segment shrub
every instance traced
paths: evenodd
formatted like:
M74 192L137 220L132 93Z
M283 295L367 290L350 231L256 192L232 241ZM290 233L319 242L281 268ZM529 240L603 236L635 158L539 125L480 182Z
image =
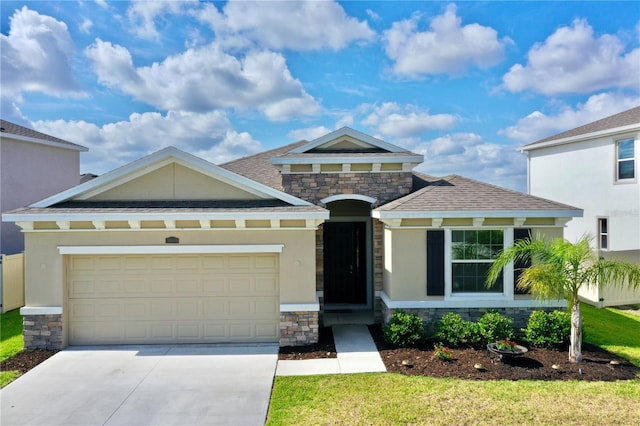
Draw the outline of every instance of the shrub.
M549 313L542 311L533 311L530 317L526 328L521 330L525 335L525 340L533 346L542 347L550 347L563 344L569 341L571 326L570 314L565 311L559 311L557 310Z
M479 330L480 338L477 344L485 346L489 343L495 342L499 340L510 340L514 338L513 319L502 315L498 312L492 311L482 315L477 322Z
M385 341L397 347L408 347L415 346L426 336L426 329L424 323L421 318L414 314L407 313L399 310L392 315L390 321L382 327Z
M459 314L450 312L444 315L437 324L436 339L445 345L455 347L459 347L465 340L466 342L469 332L469 322L464 320Z

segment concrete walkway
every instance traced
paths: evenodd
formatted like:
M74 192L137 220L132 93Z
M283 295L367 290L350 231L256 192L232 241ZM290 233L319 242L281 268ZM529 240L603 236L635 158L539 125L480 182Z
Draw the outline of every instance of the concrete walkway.
M276 376L316 375L321 374L342 374L372 372L386 372L386 369L366 325L334 325L332 329L338 358L326 359L302 360L279 360L276 370Z

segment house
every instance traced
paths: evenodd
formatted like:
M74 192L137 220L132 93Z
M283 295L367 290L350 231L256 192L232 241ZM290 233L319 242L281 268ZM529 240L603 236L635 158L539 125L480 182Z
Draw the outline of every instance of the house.
M587 234L593 237L592 247L601 257L640 263L640 191L638 161L640 157L640 106L529 144L521 148L528 154L529 194L565 202L580 207L584 212L583 216L568 223L564 236L571 241L575 241ZM581 298L599 306L611 306L640 302L640 292L612 287L604 288L593 287L582 291Z
M79 153L88 150L82 146L0 119L0 212L4 212L28 205L51 195L79 184L80 180L79 165ZM24 249L24 239L19 227L12 223L2 222L0 226L0 253L5 254L21 253Z
M541 302L514 290L515 268L510 264L496 288L484 288L484 275L497 251L534 231L560 237L567 222L582 213L577 208L453 175L437 178L412 171L424 157L347 127L308 142L303 141L217 166L173 147L166 148L73 188L3 216L3 220L15 222L25 231L27 246L27 305L24 309L26 347L63 347L69 344L237 342L279 342L282 346L317 342L319 325L327 312L362 311L375 313L378 320L385 320L397 309L415 312L428 321L452 310L474 319L492 307L523 322L532 309L564 306L564 301Z

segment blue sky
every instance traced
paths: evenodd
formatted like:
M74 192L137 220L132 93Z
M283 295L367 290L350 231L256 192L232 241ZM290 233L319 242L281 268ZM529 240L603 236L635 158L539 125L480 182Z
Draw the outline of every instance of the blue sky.
M203 2L193 1L1 1L1 117L88 147L90 151L81 155L81 171L100 174L171 144L216 164L303 139L309 140L346 125L426 156L418 171L440 176L454 173L526 192L526 158L517 150L519 146L630 108L640 104L640 4L636 2L520 2L260 1Z

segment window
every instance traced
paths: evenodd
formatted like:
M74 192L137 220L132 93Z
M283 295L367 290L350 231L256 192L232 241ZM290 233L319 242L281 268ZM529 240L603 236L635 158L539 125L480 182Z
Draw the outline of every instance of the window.
M618 140L616 145L617 149L617 180L635 179L635 139Z
M598 233L599 237L598 242L598 249L608 249L608 222L607 218L598 218Z
M485 287L487 273L499 252L504 248L504 233L500 230L455 230L451 232L452 293L503 293L503 281L500 277L495 285L489 289Z

